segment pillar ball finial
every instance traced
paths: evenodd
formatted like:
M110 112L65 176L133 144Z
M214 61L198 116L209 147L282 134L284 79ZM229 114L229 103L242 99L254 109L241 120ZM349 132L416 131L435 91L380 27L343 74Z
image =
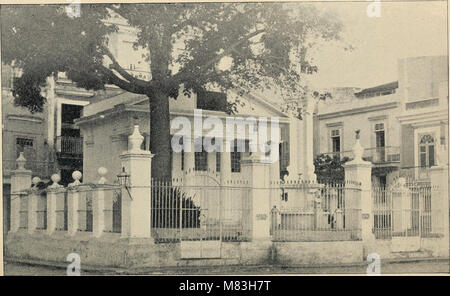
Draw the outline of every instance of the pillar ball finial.
M36 176L36 178L35 176L32 180L32 183L36 186L40 181L41 183L41 179L40 178Z
M81 184L80 180L82 176L82 173L79 171L77 170L72 173L72 177L74 180L75 181L71 184L74 186L79 185Z
M106 180L105 176L108 172L108 170L104 167L100 167L97 171L100 176L100 178L98 182L100 184L105 184L107 180Z
M53 182L51 186L49 187L54 188L60 187L62 186L57 183L61 180L61 179L60 175L56 173L51 176L52 183Z
M104 176L108 173L108 169L104 167L99 167L99 169L97 171L100 176Z
M51 177L51 179L53 182L54 183L58 183L61 179L61 177L57 174L53 174Z

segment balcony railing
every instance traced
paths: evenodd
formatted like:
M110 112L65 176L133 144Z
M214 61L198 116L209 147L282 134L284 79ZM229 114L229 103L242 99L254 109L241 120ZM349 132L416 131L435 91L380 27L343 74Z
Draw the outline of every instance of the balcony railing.
M400 162L400 147L388 146L386 147L381 147L369 148L365 149L363 156L365 159L374 163L385 163Z
M400 147L396 146L389 146L385 147L379 147L367 148L364 150L363 157L365 160L370 161L375 164L392 163L400 162ZM340 156L340 159L347 157L352 160L353 156L353 151L343 151L341 152L336 152L322 153L331 157L333 157L336 155Z
M60 153L68 154L81 155L83 152L83 138L81 137L76 137L60 136L56 138L56 151Z

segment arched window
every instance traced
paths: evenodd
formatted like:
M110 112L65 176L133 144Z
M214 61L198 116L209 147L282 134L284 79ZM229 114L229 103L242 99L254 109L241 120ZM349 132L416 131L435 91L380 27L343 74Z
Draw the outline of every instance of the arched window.
M435 140L433 136L428 134L426 135L421 136L419 144L419 161L420 161L419 165L422 167L429 167L434 165L435 163Z

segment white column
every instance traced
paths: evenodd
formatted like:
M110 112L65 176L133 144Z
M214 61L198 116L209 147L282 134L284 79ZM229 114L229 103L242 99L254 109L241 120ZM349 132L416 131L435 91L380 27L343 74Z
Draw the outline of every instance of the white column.
M308 180L316 181L316 176L314 172L314 168L313 135L314 130L313 127L313 115L315 104L313 98L308 98L306 103L304 107L305 111L303 114L303 140L301 144L304 150L303 157L304 176L303 179Z
M364 248L364 256L366 256L368 247L374 243L375 238L372 232L373 221L372 212L372 190L371 175L372 163L363 160L362 157L364 150L360 143L358 133L356 142L353 148L354 159L351 161L344 164L345 174L345 179L347 183L352 181L359 182L361 191L357 192L354 194L349 194L353 191L346 191L345 202L345 214L349 213L354 219L351 219L352 223L352 227L357 227L361 224L361 236ZM361 209L361 216L354 217L356 209Z
M32 233L36 230L37 226L37 209L38 197L37 193L38 189L37 190L37 185L40 181L40 177L36 177L32 179L32 184L33 182L34 186L31 190L30 194L28 196L28 210L27 208L28 214L28 233Z
M53 234L56 229L56 225L57 213L56 214L57 206L57 198L64 198L64 196L58 196L58 193L62 192L65 190L62 185L58 184L61 178L58 174L53 174L50 179L54 182L49 187L47 193L47 234L49 235Z
M249 197L249 205L251 209L251 214L248 220L251 225L251 236L253 240L270 240L270 218L271 212L269 184L270 172L270 163L262 162L260 157L260 153L253 153L249 158L241 160L242 168L242 173L249 178L249 184L250 190Z
M120 156L122 166L129 177L129 184L125 184L127 187L122 190L122 237L131 238L151 238L151 160L153 156L150 151L141 150L140 146L143 140L143 136L139 132L139 126L135 125L133 133L129 137L128 144L129 142L128 150Z
M47 78L46 99L47 99L48 117L47 116L48 123L48 139L47 139L50 149L54 149L55 127L55 120L54 116L55 112L55 80L54 76L51 76Z
M300 165L300 161L302 157L302 153L303 152L299 151L301 144L301 138L299 138L300 132L300 120L291 116L289 126L289 141L290 161L289 165L287 169L289 173L289 175L285 177L285 180L298 180L302 171L299 167Z
M432 190L431 202L432 230L434 232L443 232L446 247L449 245L449 192L448 188L449 184L449 168L448 164L443 163L443 164L430 168L430 178Z
M105 228L105 218L104 214L105 206L105 188L104 186L107 182L105 176L108 172L107 168L101 167L97 171L100 176L100 178L98 182L99 186L95 192L93 196L93 237L99 237L102 235Z
M26 197L21 197L21 192L22 192L31 188L31 176L32 172L24 168L26 161L21 151L18 159L16 161L18 166L17 170L12 171L11 176L11 224L10 231L15 232L19 229L20 225L20 202L21 198L28 198Z
M80 198L79 185L81 185L80 178L81 180L81 172L75 171L72 175L75 181L69 185L68 198L67 197L68 203L68 234L72 236L76 234L79 228L79 214L78 212L80 208Z

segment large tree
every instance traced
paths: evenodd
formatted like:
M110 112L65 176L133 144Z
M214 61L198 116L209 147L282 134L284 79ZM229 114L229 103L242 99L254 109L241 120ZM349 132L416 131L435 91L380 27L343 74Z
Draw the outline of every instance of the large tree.
M205 3L201 4L149 4L81 5L81 17L69 17L65 10L66 5L14 6L1 6L2 44L2 62L22 69L23 75L14 83L13 93L16 105L28 107L31 112L41 112L46 99L40 95L48 77L62 71L79 87L95 90L105 89L105 84L113 84L129 92L148 96L150 108L150 149L155 154L151 173L158 178L170 178L170 134L169 97L177 98L180 86L188 94L206 89L237 89L242 94L253 89L263 89L275 85L285 93L299 95L302 74L318 71L306 53L315 46L317 40L340 40L341 24L333 15L326 14L307 4L255 3ZM112 15L118 15L127 21L130 26L137 29L137 40L134 46L144 49L146 53L143 57L148 63L151 77L148 81L137 78L130 74L110 51L108 44L111 35L119 29L108 21Z

